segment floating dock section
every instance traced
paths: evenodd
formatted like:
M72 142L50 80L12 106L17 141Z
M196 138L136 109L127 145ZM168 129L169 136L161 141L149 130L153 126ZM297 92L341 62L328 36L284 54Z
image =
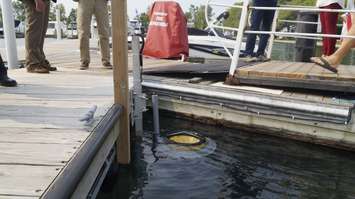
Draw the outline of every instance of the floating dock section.
M261 86L272 86L292 88L311 89L318 90L342 92L355 93L355 67L343 65L339 65L337 74L331 72L313 63L296 62L276 61L269 61L251 66L239 67L235 73L236 82L240 82L241 84L245 84Z
M209 81L201 82L193 84L186 80L180 80L169 78L146 76L143 83L145 92L158 94L160 101L160 108L164 110L181 114L197 120L206 121L233 127L239 127L250 130L250 132L258 132L285 137L342 148L353 150L355 149L355 132L353 103L346 101L338 100L325 96L291 92L275 89L268 89L256 87L240 86L226 86L221 82L217 83Z

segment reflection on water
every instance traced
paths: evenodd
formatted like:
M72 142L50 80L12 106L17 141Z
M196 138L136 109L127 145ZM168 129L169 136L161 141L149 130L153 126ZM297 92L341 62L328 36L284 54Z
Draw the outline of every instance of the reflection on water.
M152 151L153 141L151 134L152 125L149 121L145 124L147 130L141 143L136 144L135 148L134 167L127 169L121 167L118 176L111 188L107 183L98 197L103 199L114 198L204 198L345 198L355 198L355 155L350 152L334 150L329 148L278 138L243 132L236 130L210 126L183 120L165 117L161 119L162 132L155 147ZM213 153L202 155L185 157L176 155L174 150L165 143L164 134L179 130L185 130L198 132L214 142Z

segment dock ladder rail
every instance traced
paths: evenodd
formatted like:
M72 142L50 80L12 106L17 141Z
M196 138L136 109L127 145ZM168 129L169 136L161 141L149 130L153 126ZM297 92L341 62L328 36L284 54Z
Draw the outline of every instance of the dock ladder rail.
M267 49L267 57L270 58L274 40L275 36L280 36L296 38L300 38L313 39L317 40L324 37L341 38L355 38L355 36L342 35L330 34L306 33L290 32L284 32L276 31L277 25L278 20L280 11L298 11L302 8L302 11L318 12L323 11L329 12L350 13L355 13L355 10L351 9L323 9L307 6L293 6L283 5L279 7L262 7L250 6L250 0L241 0L237 1L234 5L219 3L215 1L211 0L207 0L205 8L205 19L207 23L208 27L216 36L216 37L222 41L224 39L218 35L216 29L236 31L237 32L237 36L234 43L234 49L233 54L225 45L224 48L231 59L231 63L229 71L229 77L233 77L236 70L238 66L239 58L243 37L245 33L250 34L269 34L270 37ZM214 6L217 7L232 8L236 8L241 9L241 14L239 23L238 28L215 24L216 20L212 21L208 15L208 9ZM270 31L255 31L245 30L247 22L249 11L254 9L257 10L275 10L275 13L271 29ZM295 23L303 23L305 22L295 21Z

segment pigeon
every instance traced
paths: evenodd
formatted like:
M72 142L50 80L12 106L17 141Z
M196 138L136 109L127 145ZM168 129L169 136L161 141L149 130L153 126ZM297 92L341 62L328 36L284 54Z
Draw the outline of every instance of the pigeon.
M86 114L79 119L79 121L84 122L86 123L83 125L90 125L92 122L94 118L94 115L97 109L97 106L95 105L93 105Z

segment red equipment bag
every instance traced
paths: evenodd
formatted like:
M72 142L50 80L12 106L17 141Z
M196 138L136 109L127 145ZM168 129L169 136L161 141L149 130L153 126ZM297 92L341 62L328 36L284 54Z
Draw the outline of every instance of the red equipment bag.
M150 22L147 34L145 45L143 52L144 55L153 57L158 58L180 58L184 56L187 57L189 53L188 39L187 26L187 21L185 17L184 13L178 3L173 1L158 1L153 4L149 13Z

